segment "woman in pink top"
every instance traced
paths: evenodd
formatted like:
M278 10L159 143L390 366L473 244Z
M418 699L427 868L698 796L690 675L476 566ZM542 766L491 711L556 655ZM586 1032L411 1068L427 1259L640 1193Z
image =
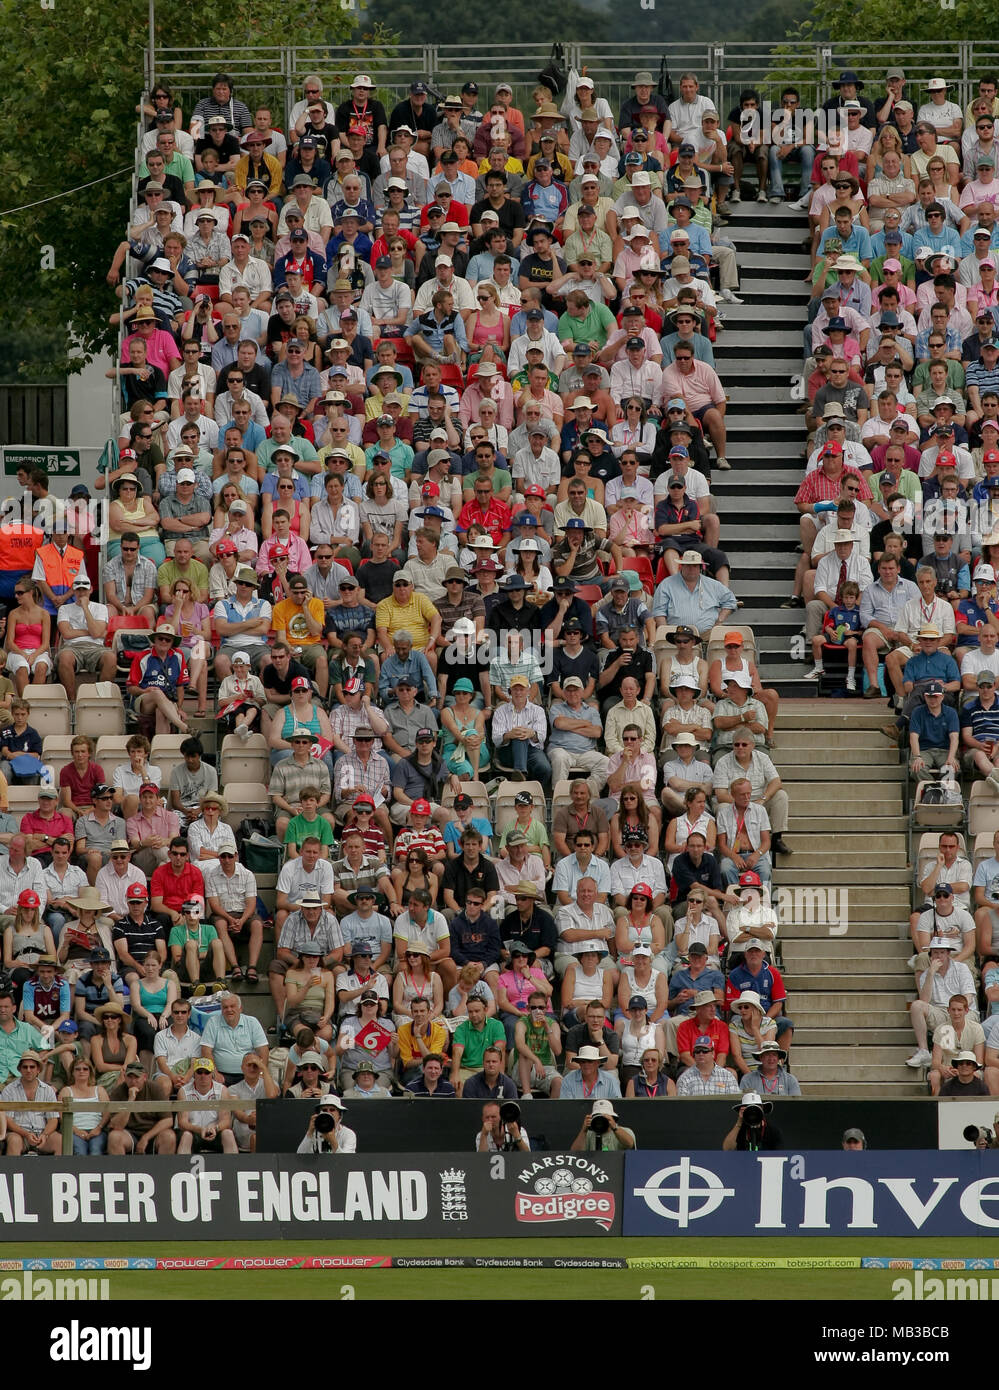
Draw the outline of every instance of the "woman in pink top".
M30 677L33 684L45 684L52 663L49 648L51 632L51 618L39 602L40 591L29 577L18 581L15 591L17 606L9 616L4 647L7 654L6 669L11 675L17 696L22 697Z

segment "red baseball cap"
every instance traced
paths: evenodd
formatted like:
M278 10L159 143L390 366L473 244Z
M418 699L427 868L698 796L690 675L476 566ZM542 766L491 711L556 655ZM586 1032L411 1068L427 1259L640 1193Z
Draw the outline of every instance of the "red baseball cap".
M283 543L278 542L274 547L272 552L274 556L285 557L290 557L290 547Z
M311 689L311 684L308 678L302 676L294 677L291 683L291 690L307 690Z
M956 457L953 452L947 450L938 452L936 463L939 466L956 466L957 462Z
M238 554L238 548L235 542L228 538L223 538L217 543L216 552L217 556L234 554Z
M823 447L820 457L833 456L837 456L843 454L843 449L842 444L838 441L830 441Z
M421 492L422 497L440 496L440 489L437 483L432 480L428 480L422 485Z
M645 883L636 883L632 889L631 894L647 898L651 903L654 899L654 895L650 886Z
M147 781L141 785L139 789L140 793L151 790L159 794L159 787L155 783Z
M18 897L18 907L38 908L40 904L40 897L34 890L26 889L21 891Z
M432 812L432 808L430 802L422 798L414 800L411 804L410 809L411 814L424 815L429 816Z
M126 893L126 899L137 900L144 900L148 898L148 890L144 884L134 883L127 888Z
M761 888L761 880L758 874L752 871L747 871L739 876L739 886L743 888L750 887Z
M533 484L528 484L523 490L524 497L533 496L542 498L546 496L545 490L541 485Z
M359 807L366 807L374 809L374 802L372 797L364 792L355 797L353 804L355 810Z
M987 451L983 454L983 461L985 464L999 462L999 450L992 449Z

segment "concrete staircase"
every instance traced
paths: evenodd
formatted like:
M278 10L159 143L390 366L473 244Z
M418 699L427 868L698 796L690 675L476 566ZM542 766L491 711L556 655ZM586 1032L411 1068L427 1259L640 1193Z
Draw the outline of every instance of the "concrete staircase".
M715 345L716 365L727 392L728 457L733 471L712 473L712 487L722 524L721 544L731 559L734 590L745 605L738 617L756 633L763 681L786 695L809 696L811 688L802 681L806 666L791 660L790 648L804 618L801 610L783 610L778 606L791 592L798 539L797 515L792 502L803 472L804 424L791 393L791 379L802 371L801 331L806 319L808 257L800 249L806 219L785 207L745 202L739 205L724 232L738 249L743 305L723 305L725 322Z
M791 1068L808 1096L894 1097L926 1094L921 1074L904 1066L915 1045L905 1005L915 996L907 932L911 875L907 860L907 824L903 809L904 775L897 748L880 731L886 719L881 709L855 701L788 700L782 701L773 756L789 796L792 857L779 859L774 883L784 898L780 938L790 1015L795 1024Z

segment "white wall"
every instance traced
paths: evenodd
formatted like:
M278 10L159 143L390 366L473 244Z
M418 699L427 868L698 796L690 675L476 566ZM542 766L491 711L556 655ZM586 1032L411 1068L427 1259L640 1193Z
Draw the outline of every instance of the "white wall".
M104 376L112 364L110 356L103 354L91 362L83 372L68 378L68 442L70 447L81 449L81 480L92 488L96 474L96 463L111 432L112 419L111 406L111 382Z

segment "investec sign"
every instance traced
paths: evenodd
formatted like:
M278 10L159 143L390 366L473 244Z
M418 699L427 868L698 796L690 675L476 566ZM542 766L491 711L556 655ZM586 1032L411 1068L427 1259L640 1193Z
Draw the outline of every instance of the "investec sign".
M878 1233L885 1236L980 1234L999 1230L999 1153L898 1151L882 1153L810 1152L806 1154L702 1153L640 1153L626 1155L623 1235L772 1235Z

